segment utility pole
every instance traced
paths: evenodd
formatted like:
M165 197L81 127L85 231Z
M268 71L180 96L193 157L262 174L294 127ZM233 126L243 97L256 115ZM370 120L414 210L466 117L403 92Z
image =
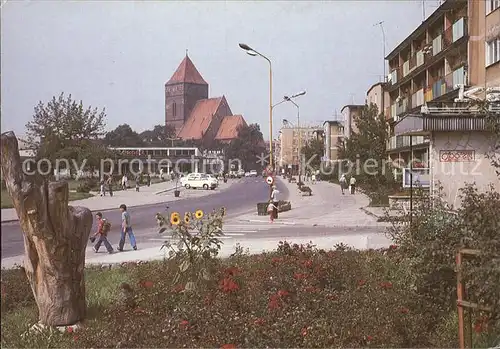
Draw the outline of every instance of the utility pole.
M423 14L422 22L424 22L426 18L425 4L425 0L422 0L422 16Z
M386 66L385 62L386 52L386 40L385 33L383 25L384 21L381 21L373 25L376 26L380 26L382 32L383 44L383 66L384 78L384 82L386 79Z

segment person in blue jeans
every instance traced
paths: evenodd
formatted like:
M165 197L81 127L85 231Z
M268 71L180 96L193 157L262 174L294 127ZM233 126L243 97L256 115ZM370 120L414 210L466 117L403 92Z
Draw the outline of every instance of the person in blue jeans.
M119 244L118 251L123 251L123 249L125 242L125 238L127 234L128 234L131 246L132 246L134 250L137 250L137 247L135 237L132 229L130 215L127 211L127 208L125 204L121 204L119 208L122 213L121 239L120 240Z

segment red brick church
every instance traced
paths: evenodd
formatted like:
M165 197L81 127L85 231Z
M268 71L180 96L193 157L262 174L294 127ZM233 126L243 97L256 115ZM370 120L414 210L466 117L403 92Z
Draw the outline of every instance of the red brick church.
M198 71L187 54L165 86L165 124L174 126L177 133L177 137L184 140L194 140L209 144L214 141L229 142L238 137L238 128L246 123L242 115L233 115L225 96L208 98L209 86Z

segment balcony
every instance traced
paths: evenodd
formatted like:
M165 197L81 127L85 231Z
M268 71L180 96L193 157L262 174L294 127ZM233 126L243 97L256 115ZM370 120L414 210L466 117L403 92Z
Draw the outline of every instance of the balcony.
M410 147L410 136L392 136L387 143L387 151L391 151L404 148ZM418 146L429 143L429 140L427 139L423 136L413 136L412 142L412 146Z
M411 107L412 109L422 105L424 104L424 88L421 88L421 89L414 93L411 98Z
M467 21L463 16L451 26L438 35L431 41L432 47L431 54L425 54L423 50L419 50L412 55L400 66L394 69L391 73L391 86L401 83L415 70L421 71L421 69L416 69L426 64L432 62L436 56L447 49L462 38L467 35Z
M431 101L448 93L454 90L457 84L465 84L464 66L462 66L451 73L443 77L427 87L425 90L425 94L424 96L425 102Z

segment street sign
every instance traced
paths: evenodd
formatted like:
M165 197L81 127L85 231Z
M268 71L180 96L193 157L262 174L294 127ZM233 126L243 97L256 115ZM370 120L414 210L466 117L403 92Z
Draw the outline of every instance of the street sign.
M266 179L266 183L270 185L272 185L274 182L274 178L272 176L268 176Z

